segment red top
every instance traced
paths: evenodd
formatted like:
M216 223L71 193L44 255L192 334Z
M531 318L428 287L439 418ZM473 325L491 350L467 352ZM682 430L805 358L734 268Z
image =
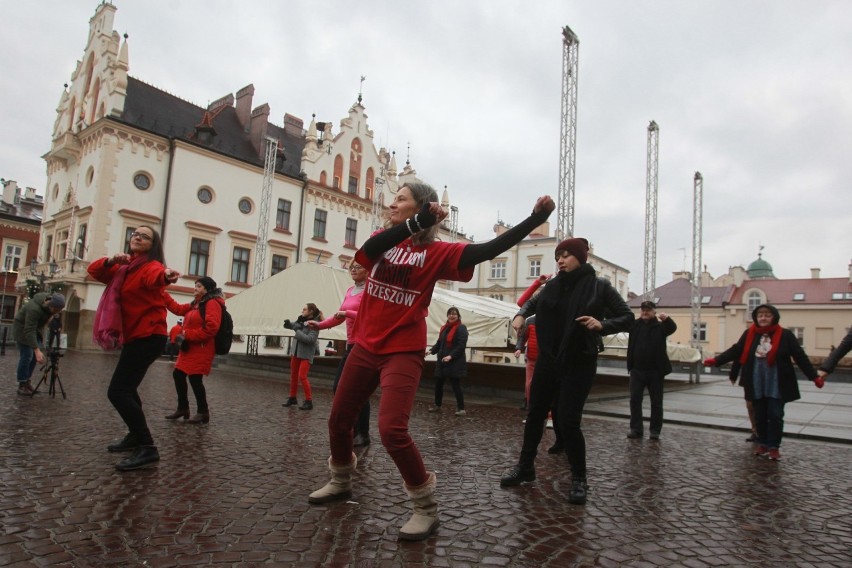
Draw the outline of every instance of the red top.
M170 343L174 343L176 338L180 333L182 329L182 327L180 324L176 324L170 329L169 334L169 339Z
M433 242L426 245L415 245L408 239L387 252L373 264L360 249L356 254L355 260L368 270L369 274L353 330L354 342L373 353L382 354L401 352L423 352L426 344L426 318L434 287L438 280L442 279L468 282L473 277L474 266L459 270L458 265L462 252L467 245L460 243Z
M120 291L120 297L124 343L153 335L167 335L166 309L162 293L168 284L165 278L165 268L159 261L148 261L128 273ZM94 261L88 267L88 274L105 285L110 282L122 265L104 266L108 258L104 257Z

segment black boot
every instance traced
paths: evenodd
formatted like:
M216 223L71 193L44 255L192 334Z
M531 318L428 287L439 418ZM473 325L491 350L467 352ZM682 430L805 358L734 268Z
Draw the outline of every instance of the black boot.
M548 448L547 452L550 454L556 454L564 452L565 449L563 444L559 441L556 442L556 443L549 448Z
M312 410L313 408L312 400L305 400L301 406L299 406L300 411L301 410Z
M176 420L180 418L187 420L190 415L189 408L187 407L184 408L178 407L174 413L164 416L168 420Z
M130 457L123 460L116 464L115 468L119 471L127 471L134 470L159 461L160 457L156 446L150 445L143 445L138 447Z
M353 447L358 447L370 445L371 441L369 434L358 433L354 436L353 443Z
M283 403L282 406L287 407L293 406L297 406L298 402L297 398L293 397L289 397L291 398L288 398L287 402Z
M534 466L525 467L521 465L516 465L505 473L500 480L500 487L507 487L520 485L523 482L530 482L535 480L536 476Z
M583 505L586 503L588 487L585 478L577 477L573 477L571 484L571 488L569 492L569 502L573 504Z
M114 442L107 446L107 450L110 452L116 452L131 451L137 449L140 445L138 437L135 434L129 433L122 439Z

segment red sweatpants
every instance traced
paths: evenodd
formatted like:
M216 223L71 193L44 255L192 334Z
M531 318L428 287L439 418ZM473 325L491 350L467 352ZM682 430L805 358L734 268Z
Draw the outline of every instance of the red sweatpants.
M297 395L298 385L301 382L306 400L312 400L311 387L308 378L308 374L311 364L308 360L292 356L290 365L291 369L290 388L289 396L294 399Z

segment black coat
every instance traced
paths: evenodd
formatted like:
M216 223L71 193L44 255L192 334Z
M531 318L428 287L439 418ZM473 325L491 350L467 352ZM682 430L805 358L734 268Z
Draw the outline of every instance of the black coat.
M639 351L648 352L653 359L653 370L657 371L663 376L672 372L672 367L667 353L666 338L676 331L677 325L670 317L665 320L660 320L656 318L652 320L637 319L631 327L628 338L627 367L628 372L633 369L637 359L636 355Z
M430 354L437 354L437 359L434 375L438 377L466 377L466 346L469 334L466 326L460 323L454 336L452 344L448 346L446 342L446 337L449 331L448 329L444 329L439 335L438 339L434 346L430 349ZM443 363L442 359L449 354L453 358L447 363Z
M800 394L793 364L793 360L810 380L814 380L817 375L816 371L796 338L790 330L783 328L779 344L776 360L780 394L785 403L800 399ZM741 375L740 385L745 389L745 399L754 400L753 368L754 369L755 352L759 344L759 338L755 337L750 348L750 352L745 363L740 367L739 360L744 349L748 331L747 329L735 344L715 358L717 367L733 360L735 369L739 368Z
M583 277L595 279L588 286L578 283L574 293L583 293L585 297L576 298L574 313L559 313L557 307L559 306L558 297L562 293L558 277L547 281L542 287L540 292L528 300L516 315L526 317L536 314L536 335L540 354L549 353L554 356L560 355L563 347L555 345L557 339L563 335L560 326L568 326L573 329L567 333L582 333L583 354L596 357L604 348L602 336L608 335L628 330L636 317L608 280L595 277L592 270L589 275ZM598 332L588 330L578 324L574 328L574 320L582 316L591 316L601 322L602 330ZM582 289L586 292L576 292Z
M834 371L839 361L852 350L852 326L838 347L833 350L820 366L820 370L830 373Z

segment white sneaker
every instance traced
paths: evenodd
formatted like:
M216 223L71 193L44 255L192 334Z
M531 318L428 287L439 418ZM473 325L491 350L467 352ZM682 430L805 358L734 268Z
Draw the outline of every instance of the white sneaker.
M428 408L428 412L432 413L437 412L439 412L441 407L439 406L431 406Z
M466 415L466 411L463 409L455 412L455 415L458 416L464 416Z
M553 420L551 419L547 419L546 426L547 429L553 429Z

